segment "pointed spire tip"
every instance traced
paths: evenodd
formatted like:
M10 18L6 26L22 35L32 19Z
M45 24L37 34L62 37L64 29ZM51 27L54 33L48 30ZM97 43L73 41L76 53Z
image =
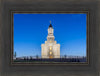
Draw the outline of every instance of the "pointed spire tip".
M50 19L50 23L51 25L51 21Z

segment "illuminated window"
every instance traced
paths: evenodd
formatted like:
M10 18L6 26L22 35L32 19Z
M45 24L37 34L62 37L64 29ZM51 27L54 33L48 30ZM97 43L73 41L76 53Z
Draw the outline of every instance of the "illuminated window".
M52 47L50 45L50 50L52 50Z
M51 55L52 53L53 52L48 53Z

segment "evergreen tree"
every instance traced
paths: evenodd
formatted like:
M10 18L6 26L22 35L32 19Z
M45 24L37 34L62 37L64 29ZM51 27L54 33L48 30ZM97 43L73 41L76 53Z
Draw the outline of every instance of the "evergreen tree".
M14 57L18 56L17 55L15 51L14 53Z
M66 56L68 55L64 55L64 58L68 57Z
M38 55L36 55L37 60L38 59Z

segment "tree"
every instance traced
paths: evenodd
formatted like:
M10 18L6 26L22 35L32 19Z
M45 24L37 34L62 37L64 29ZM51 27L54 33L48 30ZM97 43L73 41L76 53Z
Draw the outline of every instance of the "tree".
M18 56L17 55L15 51L14 53L14 57Z
M68 55L64 55L64 58L68 57L66 56Z
M38 59L38 55L36 55L37 60Z
M30 56L30 60L32 60L32 56Z

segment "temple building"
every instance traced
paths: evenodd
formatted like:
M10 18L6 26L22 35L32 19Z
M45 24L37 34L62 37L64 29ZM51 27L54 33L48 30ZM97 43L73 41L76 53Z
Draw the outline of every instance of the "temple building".
M54 32L53 26L52 28L51 21L48 29L48 32L47 41L45 41L45 44L41 44L41 54L42 58L60 58L60 44L56 44L58 43L54 40L55 38L53 34Z

